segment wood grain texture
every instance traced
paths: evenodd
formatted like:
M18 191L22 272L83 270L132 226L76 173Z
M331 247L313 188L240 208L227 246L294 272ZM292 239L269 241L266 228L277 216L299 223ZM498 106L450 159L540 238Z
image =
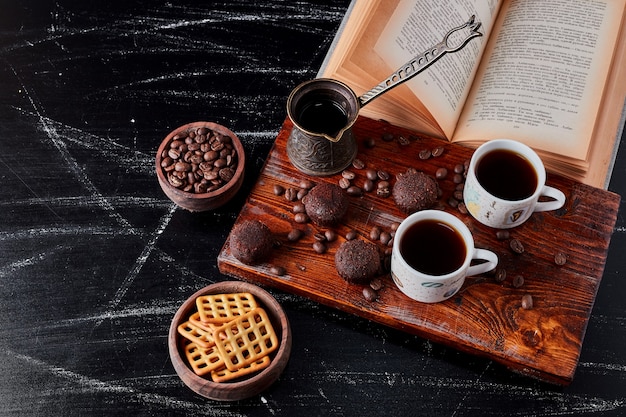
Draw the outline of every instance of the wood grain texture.
M365 301L361 286L346 283L335 271L334 254L349 230L357 230L362 238L368 239L373 225L390 232L392 223L401 221L406 215L395 206L393 198L378 197L373 191L350 199L349 211L340 224L333 228L342 238L329 244L329 250L321 255L312 250L314 235L325 230L310 223L303 225L296 223L292 213L293 203L274 193L274 184L298 189L301 178L336 183L342 174L325 177L310 177L299 172L290 164L284 148L292 126L286 119L257 182L236 222L257 218L267 224L282 244L265 264L254 266L244 265L231 255L227 240L218 258L219 269L224 273L248 280L270 285L308 297L320 303L466 351L487 356L519 372L558 384L569 384L573 379L588 322L602 275L620 200L618 195L574 182L561 177L550 176L548 184L564 191L567 199L564 207L552 213L536 213L523 225L511 231L511 237L523 242L525 252L518 254L509 249L509 240L497 240L495 230L480 224L447 203L455 188L453 168L471 157L472 149L445 143L444 155L423 160L419 158L419 151L442 146L442 141L416 135L409 131L395 128L383 122L360 118L354 128L359 150L357 157L369 168L386 171L394 177L412 167L433 176L439 167L448 168L448 176L438 182L443 193L435 207L454 213L466 223L474 235L476 246L493 250L499 257L499 267L507 272L507 280L498 282L491 276L469 278L459 293L444 303L424 304L412 301L399 291L387 273L382 276L385 285L375 302ZM305 230L305 237L296 243L289 242L285 237L293 227ZM534 309L521 309L521 299L527 293L534 299ZM358 175L353 183L358 185L366 179L364 170L349 168ZM271 264L286 268L287 274L279 277L271 272ZM568 256L565 265L556 265L554 258L559 251ZM524 277L524 284L517 289L511 282L516 275ZM392 133L395 140L382 141L383 133ZM376 140L376 147L363 145L367 138Z

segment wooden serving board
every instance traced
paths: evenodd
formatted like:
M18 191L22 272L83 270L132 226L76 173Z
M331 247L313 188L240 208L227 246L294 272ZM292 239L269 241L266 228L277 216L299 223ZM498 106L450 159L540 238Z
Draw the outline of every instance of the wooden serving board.
M289 162L285 148L292 125L287 119L273 146L263 169L235 223L257 218L267 224L281 244L265 263L252 266L241 263L231 255L228 238L218 257L218 267L222 273L310 298L317 302L466 351L488 357L514 370L539 379L562 385L572 381L578 361L587 325L602 276L620 201L619 195L552 175L548 175L548 184L563 190L567 199L563 209L548 213L536 213L523 225L510 231L512 237L521 241L526 249L522 254L513 253L507 240L497 240L495 230L480 224L447 203L454 191L453 168L471 157L471 149L415 134L382 122L360 117L353 129L359 148L357 157L366 163L366 167L389 172L392 178L412 167L434 176L438 167L447 167L447 178L438 181L443 192L437 207L455 214L465 222L473 233L477 247L488 248L499 255L499 266L507 271L506 281L498 282L492 275L468 278L459 294L442 303L424 304L411 300L398 290L387 273L381 277L384 285L375 301L366 301L362 293L363 286L346 283L335 271L334 255L349 230L357 230L361 238L368 239L373 225L390 232L392 223L399 222L406 216L396 206L392 197L384 198L371 191L359 197L350 196L350 208L342 223L334 228L340 237L328 245L327 253L319 254L312 249L315 233L326 230L310 223L300 224L294 222L293 203L274 193L274 185L297 188L302 180L337 183L341 175L310 177L296 170ZM421 161L419 151L444 145L444 155ZM303 229L307 234L295 244L287 241L287 235L292 228ZM532 309L520 308L523 294L530 294L535 302ZM567 255L567 262L561 267L553 261L557 251ZM358 175L353 184L362 185L365 179L365 170L350 169ZM515 275L522 275L525 283L517 289L511 284ZM281 276L272 273L272 266L284 267L287 273ZM393 133L393 141L382 141L384 133ZM369 137L376 141L374 148L363 144Z

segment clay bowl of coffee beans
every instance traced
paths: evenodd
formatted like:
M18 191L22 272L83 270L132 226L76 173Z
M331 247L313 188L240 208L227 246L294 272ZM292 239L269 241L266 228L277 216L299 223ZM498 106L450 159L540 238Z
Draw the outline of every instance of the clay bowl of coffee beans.
M260 394L277 380L287 365L291 351L292 337L289 322L283 309L273 296L256 285L239 281L224 281L207 286L189 297L176 312L169 329L168 346L171 361L177 374L187 387L205 398L221 401L237 401Z
M165 194L179 206L192 212L212 210L221 206L229 201L241 187L244 176L245 156L242 144L236 135L224 126L210 122L194 122L180 127L171 132L162 142L158 149L156 157L156 172L159 183Z

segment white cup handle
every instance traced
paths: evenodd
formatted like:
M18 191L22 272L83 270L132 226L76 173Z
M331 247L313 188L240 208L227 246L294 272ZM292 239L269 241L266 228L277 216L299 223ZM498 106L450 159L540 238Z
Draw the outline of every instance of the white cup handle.
M492 270L496 267L498 262L498 258L496 254L488 250L475 248L474 250L473 259L478 259L488 261L477 265L473 265L468 268L466 276L470 276L479 275Z
M538 202L536 204L533 211L536 212L549 211L556 210L560 208L564 205L565 201L565 197L564 193L557 189L549 186L544 186L541 192L541 196L549 197L555 200L554 201Z

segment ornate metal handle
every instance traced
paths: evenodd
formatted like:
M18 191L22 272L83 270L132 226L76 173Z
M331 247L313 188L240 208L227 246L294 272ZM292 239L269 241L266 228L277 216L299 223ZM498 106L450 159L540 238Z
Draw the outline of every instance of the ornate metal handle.
M369 102L380 95L402 83L412 78L427 68L447 53L452 53L460 50L472 39L483 35L477 30L481 27L481 22L475 22L475 15L472 15L468 21L462 25L454 28L447 32L443 40L407 62L382 82L358 98L361 107L365 106ZM470 30L458 43L455 43L458 37L457 35L451 40L451 36L467 28Z

